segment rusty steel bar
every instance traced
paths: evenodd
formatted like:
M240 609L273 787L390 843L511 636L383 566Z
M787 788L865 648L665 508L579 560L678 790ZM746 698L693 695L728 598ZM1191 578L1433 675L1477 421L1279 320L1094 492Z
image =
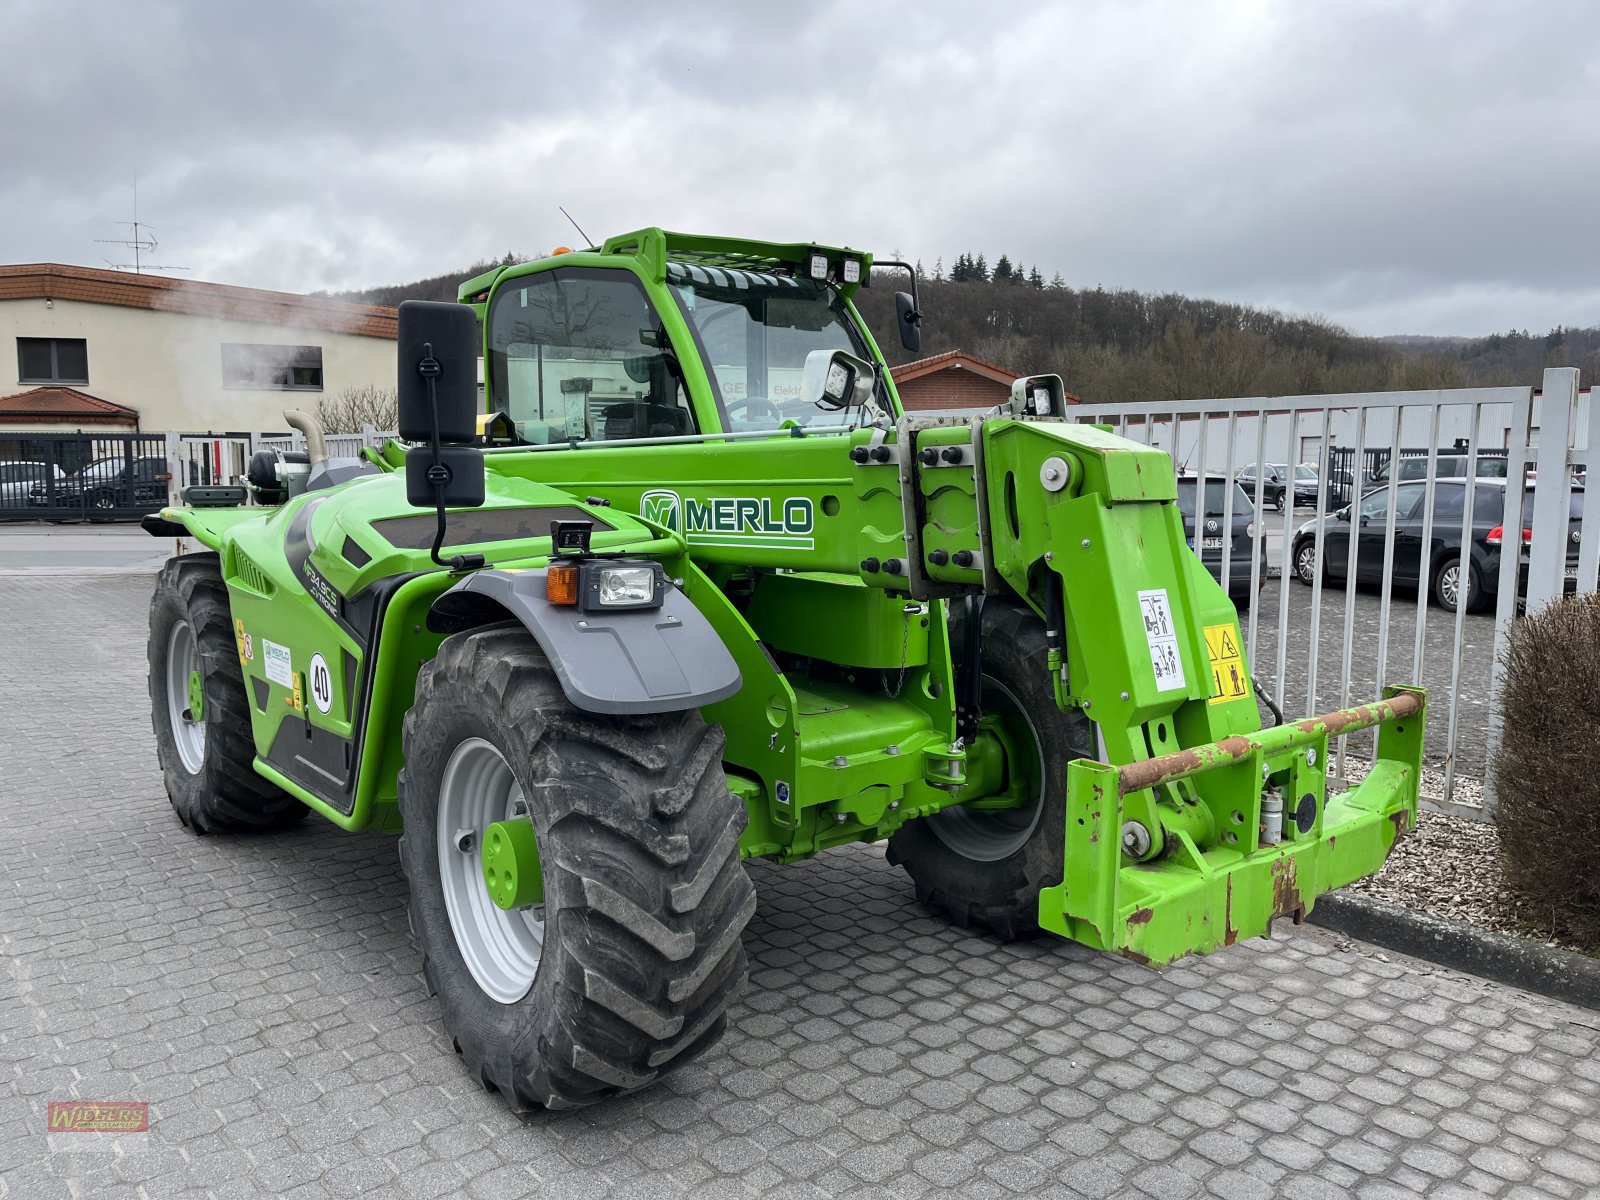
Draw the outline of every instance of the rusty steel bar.
M1249 734L1232 736L1215 742L1128 764L1118 769L1118 794L1125 795L1241 761L1256 752L1277 753L1323 737L1337 737L1422 712L1423 697L1415 692L1401 692L1385 700L1339 710Z

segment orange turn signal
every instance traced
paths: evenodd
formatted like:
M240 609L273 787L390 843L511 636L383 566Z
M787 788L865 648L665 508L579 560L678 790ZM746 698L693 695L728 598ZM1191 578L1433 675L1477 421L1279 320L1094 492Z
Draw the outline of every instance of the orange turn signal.
M573 606L578 603L578 567L573 564L552 564L547 571L547 599L551 604Z
M558 246L551 251L551 256L557 256L572 253L572 248L567 246Z

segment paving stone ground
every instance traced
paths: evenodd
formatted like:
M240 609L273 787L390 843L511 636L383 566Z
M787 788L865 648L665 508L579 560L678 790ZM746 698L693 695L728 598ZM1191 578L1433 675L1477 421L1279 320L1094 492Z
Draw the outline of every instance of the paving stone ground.
M1600 1014L1495 987L1307 929L1155 973L1053 939L1003 946L949 927L917 907L907 879L868 847L788 868L753 865L762 905L746 936L753 974L720 1047L648 1092L575 1114L520 1122L466 1075L444 1038L418 973L393 840L341 833L318 820L273 837L191 837L170 814L154 764L143 678L148 576L0 577L0 1196L426 1197L923 1196L1383 1197L1422 1194L1574 1197L1600 1195ZM64 1099L149 1101L151 1131L122 1136L46 1134L47 1103Z

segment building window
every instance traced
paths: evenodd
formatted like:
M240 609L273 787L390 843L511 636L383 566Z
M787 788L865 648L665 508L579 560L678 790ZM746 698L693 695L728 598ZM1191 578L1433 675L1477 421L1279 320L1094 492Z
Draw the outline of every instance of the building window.
M224 343L221 348L224 387L259 390L300 390L319 391L323 389L322 350L320 346L304 346Z
M30 338L18 337L19 383L53 383L86 384L88 380L86 339Z

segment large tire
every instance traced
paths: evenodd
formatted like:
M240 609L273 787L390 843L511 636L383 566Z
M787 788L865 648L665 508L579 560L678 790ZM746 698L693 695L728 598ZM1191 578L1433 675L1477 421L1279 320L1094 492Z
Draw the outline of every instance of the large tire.
M888 861L903 866L913 881L919 901L949 915L959 927L983 926L1006 941L1038 929L1038 892L1062 881L1068 763L1095 754L1093 726L1080 712L1065 713L1057 707L1048 668L1043 624L1036 615L1020 606L990 601L982 616L983 705L985 713L1001 716L1029 783L1037 782L1032 803L1020 808L987 813L955 807L908 824L889 838ZM954 641L960 646L966 631L958 618Z
M740 935L755 910L755 893L739 859L739 836L748 818L722 771L723 733L694 712L608 717L577 710L566 698L547 659L521 625L496 625L451 636L418 677L415 703L405 720L405 764L398 781L405 830L400 853L409 888L410 916L430 991L438 997L447 1032L472 1073L518 1111L575 1108L646 1086L718 1041L726 1025L725 1011L748 972ZM509 912L491 906L479 855L456 841L461 829L483 830L473 811L490 820L532 817L543 880L543 906ZM487 763L476 778L462 764Z
M245 685L230 619L227 594L216 554L193 554L168 559L159 574L151 603L148 683L157 753L169 799L180 820L195 833L275 829L303 818L310 810L254 771L255 752ZM201 673L204 719L196 723L185 716L190 710L182 681L194 669Z

